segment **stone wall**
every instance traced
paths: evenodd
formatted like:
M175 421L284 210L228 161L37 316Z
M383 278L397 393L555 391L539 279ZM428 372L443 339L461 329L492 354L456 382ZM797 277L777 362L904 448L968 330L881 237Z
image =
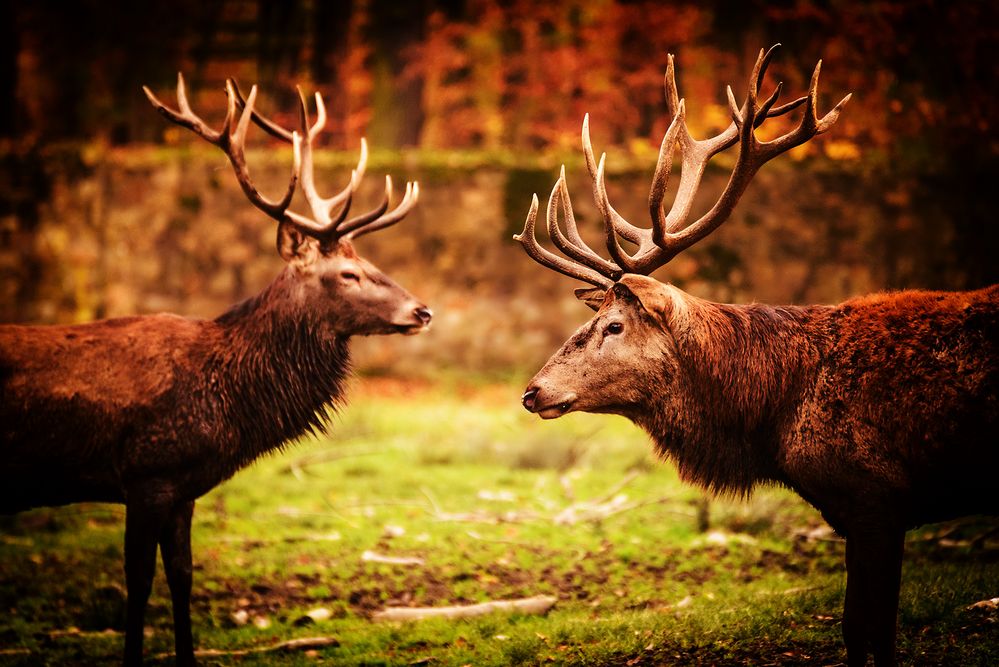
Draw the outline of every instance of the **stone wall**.
M11 158L4 166L6 207L0 211L0 321L52 323L164 311L209 318L264 287L282 267L274 248L275 225L245 201L224 158L207 150L129 149ZM545 203L558 167L521 171L495 167L430 167L404 157L384 164L375 159L355 207L373 206L381 187L381 175L389 170L397 184L414 177L421 182L421 204L401 225L358 241L358 250L431 305L437 315L432 332L412 339L393 337L357 341L359 367L366 372L432 373L436 369L487 372L536 367L591 312L572 298L573 281L535 265L510 237L520 229L534 190ZM886 180L852 163L796 162L791 155L766 166L755 179L731 221L656 274L697 295L722 301L834 302L855 294L896 286L962 286L962 265L953 248L955 230L944 221L927 219L885 185ZM650 169L618 170L611 158L608 188L613 205L633 223L646 224ZM583 234L598 246L601 233L585 168L570 164L570 191ZM284 187L290 155L249 154L252 173L264 192L279 193ZM317 170L330 193L344 184L353 155L323 154ZM724 186L727 172L723 165L707 173L694 213L706 211Z

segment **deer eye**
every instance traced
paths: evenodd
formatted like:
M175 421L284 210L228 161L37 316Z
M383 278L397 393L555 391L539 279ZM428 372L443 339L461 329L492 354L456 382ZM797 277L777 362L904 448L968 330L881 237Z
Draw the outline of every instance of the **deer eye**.
M345 282L353 282L360 283L360 279L359 275L351 271L344 271L340 273L340 279Z
M619 322L611 322L605 329L605 334L612 335L616 335L622 333L624 328L623 324Z

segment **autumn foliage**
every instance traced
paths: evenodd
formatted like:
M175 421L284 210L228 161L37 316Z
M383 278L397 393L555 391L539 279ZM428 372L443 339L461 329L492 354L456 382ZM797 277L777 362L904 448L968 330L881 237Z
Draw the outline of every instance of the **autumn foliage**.
M353 145L361 133L386 135L380 144L417 145L424 148L557 149L576 145L580 118L587 111L600 120L597 130L606 143L658 143L664 125L661 86L667 52L677 53L681 94L698 104L691 131L709 132L728 123L723 85L739 90L758 49L780 41L788 47L773 65L773 77L784 81L788 92L804 89L816 59L825 58L824 91L855 91L851 112L826 150L833 157L853 157L909 142L970 144L988 130L997 113L991 88L996 66L986 55L996 48L995 11L987 2L824 2L817 0L729 3L586 0L540 3L523 0L476 0L403 3L363 0L346 3L275 3L241 0L206 3L183 0L124 11L115 3L84 2L68 8L45 2L4 8L16 38L4 47L13 76L6 81L9 95L0 132L39 139L112 135L112 139L154 138L162 129L149 129L137 91L140 83L168 85L178 68L189 72L195 88L216 94L217 84L230 74L267 85L268 90L289 89L274 106L287 110L294 83L321 90L330 101L334 144Z

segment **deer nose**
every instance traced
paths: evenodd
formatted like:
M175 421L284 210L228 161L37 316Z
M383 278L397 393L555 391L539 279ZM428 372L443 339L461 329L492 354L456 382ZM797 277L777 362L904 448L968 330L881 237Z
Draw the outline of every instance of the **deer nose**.
M535 401L539 391L539 387L531 387L522 395L522 402L524 407L529 411L533 411L535 406Z
M416 318L421 321L423 325L429 324L432 318L432 311L428 308L422 306L414 309L413 313Z

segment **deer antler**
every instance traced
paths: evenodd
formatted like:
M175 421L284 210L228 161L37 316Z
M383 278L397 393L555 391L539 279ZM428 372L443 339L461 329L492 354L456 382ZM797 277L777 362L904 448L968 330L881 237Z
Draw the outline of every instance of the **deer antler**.
M543 265L556 271L600 287L609 287L623 274L619 267L601 257L584 242L579 235L571 205L565 180L564 164L559 178L550 195L546 215L547 225L550 237L557 247L573 261L567 260L552 253L538 243L535 234L535 227L538 208L538 199L535 193L522 233L512 237L523 245L528 255ZM567 238L559 229L557 217L560 202L566 219Z
M347 186L337 194L329 198L319 196L315 185L312 141L325 126L327 116L324 101L319 91L314 94L317 116L316 122L310 125L306 98L299 87L301 131L306 140L302 143L301 178L302 188L314 216L314 221L296 214L296 222L302 227L328 240L332 238L353 238L385 228L398 222L416 205L419 197L419 186L417 182L407 182L403 198L396 208L387 213L393 190L391 176L386 176L384 197L380 205L370 211L344 221L349 211L352 197L365 173L368 151L366 139L361 139L360 157ZM293 142L297 133L287 130L253 109L251 116L256 124L271 135L287 142ZM235 92L237 104L249 107L249 101L244 99L235 81L230 79L229 83Z
M310 125L305 97L299 90L302 133L286 130L253 110L258 88L253 85L248 96L244 97L232 79L226 81L227 111L221 130L215 131L191 110L187 97L183 75L178 72L177 95L178 109L174 109L161 102L148 87L143 87L145 94L156 109L170 121L187 128L223 150L230 160L242 190L254 205L279 222L292 224L303 232L328 244L342 238L354 238L391 225L402 219L417 203L419 195L418 183L408 183L402 200L395 209L387 213L392 193L391 177L386 176L384 201L373 210L344 221L349 210L352 196L364 174L368 153L366 141L362 138L359 160L346 187L331 198L322 198L315 188L312 142L326 124L326 112L321 95L316 92L317 121ZM271 201L258 192L249 175L244 154L246 134L251 119L266 132L293 145L294 160L291 178L284 196L279 201ZM299 180L312 212L310 217L288 210ZM237 107L242 109L237 121Z
M537 199L533 201L523 233L514 238L522 243L530 256L540 263L559 272L599 286L606 286L626 272L647 275L668 262L680 252L707 236L728 218L756 171L769 160L827 130L835 123L851 95L847 95L829 112L820 119L816 116L817 87L821 61L816 65L807 95L780 106L775 106L782 88L781 82L762 104L758 99L761 84L777 44L766 51L761 50L750 77L747 97L741 108L737 106L730 86L726 89L733 122L720 135L699 141L692 138L685 124L685 103L678 95L675 80L673 55L669 54L665 82L665 94L670 123L662 142L649 196L651 228L639 228L625 220L609 203L605 182L605 154L595 161L589 134L589 117L583 117L582 139L585 161L593 183L594 198L604 223L606 245L612 261L601 258L582 242L576 230L563 171L549 201L549 232L553 242L571 261L559 257L541 247L534 236ZM715 155L738 143L739 154L728 183L715 205L693 223L687 223L693 200L708 161ZM796 128L769 142L760 142L754 131L767 119L785 114L804 105L804 115ZM683 164L677 195L668 214L663 211L663 202L671 170L674 151L679 146ZM555 213L559 199L565 213L568 239L559 230ZM639 246L633 254L627 253L620 245L619 236Z
M271 217L279 221L293 220L293 214L287 210L295 191L302 158L301 140L297 132L289 134L288 139L293 145L293 166L289 184L283 197L277 201L271 201L259 193L250 178L244 155L245 139L257 91L254 86L245 102L243 111L236 121L236 94L231 84L227 83L226 92L228 101L226 117L220 130L215 131L193 112L188 102L183 75L178 73L177 93L178 111L159 101L148 87L143 86L143 91L156 109L169 120L191 130L212 144L220 147L230 160L239 184L251 203Z

